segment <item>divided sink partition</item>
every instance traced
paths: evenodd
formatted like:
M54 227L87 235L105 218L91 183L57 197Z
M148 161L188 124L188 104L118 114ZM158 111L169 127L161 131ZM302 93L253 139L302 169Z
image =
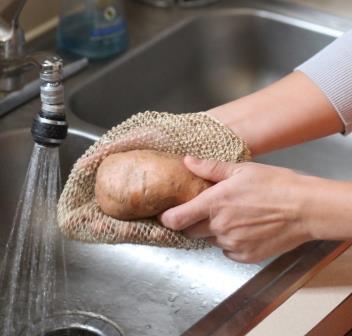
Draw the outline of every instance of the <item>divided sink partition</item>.
M252 92L278 79L333 40L339 33L313 24L263 10L247 9L219 10L200 17L187 18L103 68L88 81L76 87L68 96L68 116L72 123L72 128L61 150L62 173L65 180L73 163L102 132L136 113L147 109L179 113L201 111ZM103 315L118 325L125 336L160 335L236 335L241 333L264 307L265 299L261 300L264 286L270 292L271 285L297 263L303 262L303 251L307 257L317 249L322 252L320 258L332 252L338 244L325 249L316 243L286 256L280 257L268 266L269 262L255 265L239 264L226 259L218 249L212 248L201 251L188 251L142 246L121 245L117 246L83 244L78 242L66 242L69 309L92 312ZM257 158L259 162L289 167L310 174L340 179L352 179L352 142L338 135ZM32 146L29 130L16 130L0 135L0 205L1 209L0 250L4 250ZM241 316L243 324L229 332L224 326L231 321L232 327L236 326L236 316ZM312 267L320 260L313 258ZM259 310L252 308L253 303L257 305Z

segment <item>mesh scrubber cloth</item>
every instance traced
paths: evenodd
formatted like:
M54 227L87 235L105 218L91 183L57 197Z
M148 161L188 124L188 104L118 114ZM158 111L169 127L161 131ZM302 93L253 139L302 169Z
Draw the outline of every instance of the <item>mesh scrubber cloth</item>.
M109 131L99 140L88 149L76 163L73 168L58 203L58 220L61 230L68 238L93 243L130 243L182 248L203 248L208 244L202 240L191 240L182 235L182 233L172 231L160 225L155 218L135 221L121 221L108 216L103 213L95 200L94 190L96 171L100 164L108 155L119 152L137 149L149 149L176 154L183 156L189 155L203 159L212 159L230 162L243 162L251 157L244 141L235 135L226 127L205 113L176 114L152 112L148 111L133 116Z

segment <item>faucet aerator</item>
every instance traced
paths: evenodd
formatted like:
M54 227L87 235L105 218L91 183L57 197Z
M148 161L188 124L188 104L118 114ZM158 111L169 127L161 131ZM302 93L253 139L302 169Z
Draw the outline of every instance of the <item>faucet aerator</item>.
M41 110L35 118L34 118L31 131L34 141L40 145L48 147L55 147L60 145L66 137L68 128L68 126L65 115L64 94L64 88L62 82L62 75L63 63L61 59L57 57L53 57L44 61L41 66L40 79L41 77L41 85L40 89L41 93Z

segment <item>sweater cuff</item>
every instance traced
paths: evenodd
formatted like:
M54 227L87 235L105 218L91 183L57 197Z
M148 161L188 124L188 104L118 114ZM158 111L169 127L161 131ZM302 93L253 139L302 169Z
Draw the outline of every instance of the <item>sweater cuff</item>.
M336 110L345 126L344 134L352 133L352 30L329 45L307 61L295 69L304 73L322 90Z

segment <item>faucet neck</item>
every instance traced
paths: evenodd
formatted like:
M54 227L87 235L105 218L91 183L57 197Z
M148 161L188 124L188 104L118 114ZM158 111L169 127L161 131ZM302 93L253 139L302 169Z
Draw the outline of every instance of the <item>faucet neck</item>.
M1 20L0 23L5 24L4 23L8 26L15 28L18 26L18 20L21 12L26 2L26 0L1 0L0 7L0 16Z
M1 32L0 33L0 60L11 60L23 57L25 54L25 39L23 31L21 27L17 26L12 29L10 34L5 38L1 40Z
M10 92L19 89L22 85L22 78L18 75L12 75L16 66L20 59L24 58L25 54L25 40L23 31L19 25L18 22L20 14L27 0L0 0L0 92Z
M7 60L22 57L24 54L24 47L25 41L23 32L18 23L18 19L26 1L27 0L1 0L0 5L0 60Z
M19 69L21 68L23 60L25 57L25 41L23 32L19 26L13 33L10 38L5 41L0 41L0 92L11 92L17 90L22 87L22 77L19 73Z

